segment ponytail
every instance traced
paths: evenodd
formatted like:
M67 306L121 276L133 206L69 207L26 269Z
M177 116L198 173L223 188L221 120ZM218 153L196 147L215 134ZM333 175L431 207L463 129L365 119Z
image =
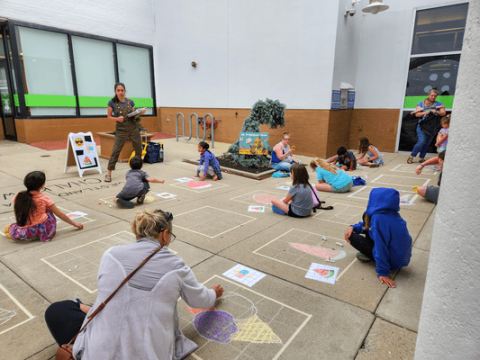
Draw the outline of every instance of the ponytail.
M45 183L46 177L44 173L40 171L33 171L26 175L24 179L24 184L27 189L26 191L22 191L17 194L15 199L14 210L15 215L18 227L26 226L36 209L36 205L34 201L33 202L33 197L30 191L38 191Z

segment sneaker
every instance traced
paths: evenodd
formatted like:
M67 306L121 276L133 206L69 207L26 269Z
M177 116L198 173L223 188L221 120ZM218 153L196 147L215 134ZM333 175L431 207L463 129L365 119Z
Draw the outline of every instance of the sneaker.
M362 253L360 252L359 251L356 255L357 260L363 263L366 263L372 261L372 260Z
M368 165L370 166L368 167L372 168L379 167L379 164L375 163L372 163Z
M13 238L9 232L9 225L6 225L4 229L4 231L5 235L8 239L13 240Z
M117 199L116 201L117 205L119 205L121 207L130 209L134 208L134 204L130 201L125 200L121 199Z
M147 193L144 193L144 194L137 198L137 204L139 204L139 205L143 204Z

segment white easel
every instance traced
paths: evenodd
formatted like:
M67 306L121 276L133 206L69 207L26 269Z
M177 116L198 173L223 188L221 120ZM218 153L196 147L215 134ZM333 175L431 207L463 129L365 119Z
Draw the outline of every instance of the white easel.
M102 173L98 156L96 150L96 145L93 136L91 132L85 133L82 132L78 133L69 133L67 140L67 148L65 168L64 173L66 173L69 167L76 166L81 178L85 171L92 170L97 170L101 175Z

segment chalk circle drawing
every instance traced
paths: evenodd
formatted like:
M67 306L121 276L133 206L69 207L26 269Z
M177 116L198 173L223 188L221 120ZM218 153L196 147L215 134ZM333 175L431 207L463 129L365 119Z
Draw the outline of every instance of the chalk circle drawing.
M337 250L329 248L318 246L311 246L306 244L294 243L289 243L293 248L311 255L325 259L332 260L338 260L346 257L346 252L342 250Z
M207 183L199 181L191 181L187 183L187 185L188 187L194 189L200 189L207 188L212 186L212 184Z
M305 276L305 278L327 283L334 285L339 269L338 267L334 267L326 265L316 264L318 263L312 263L310 267Z
M182 183L192 181L192 178L187 177L184 177L175 179L174 180Z
M9 321L10 320L15 316L18 314L13 310L0 309L0 325L2 325Z
M263 204L270 204L271 202L271 200L276 199L281 200L285 197L277 196L279 195L260 194L254 194L253 197L254 200Z
M193 324L197 332L204 338L223 344L227 344L231 342L231 335L238 330L232 315L224 311L218 310L205 310L207 311L202 311L197 314L194 319Z
M158 193L154 195L156 196L163 199L170 199L176 197L177 195L166 192L162 192L164 193Z
M251 287L266 276L266 274L260 272L244 266L239 264L222 274L224 276L248 286Z

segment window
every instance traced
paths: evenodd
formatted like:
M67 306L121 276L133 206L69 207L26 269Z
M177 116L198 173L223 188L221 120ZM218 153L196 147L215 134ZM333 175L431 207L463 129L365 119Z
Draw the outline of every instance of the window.
M76 115L76 101L73 86L67 35L59 33L40 30L23 27L17 27L17 34L18 47L25 77L25 101L30 110L30 115Z
M136 108L147 107L147 111L146 114L153 114L153 110L152 87L150 71L151 67L149 50L145 48L134 47L126 45L118 44L117 47L117 52L119 75L120 82L125 84L127 92L127 97L131 96Z
M37 116L48 117L107 116L107 103L114 95L114 84L119 81L123 82L127 89L127 96L135 102L136 107L147 107L146 115L155 113L154 91L152 48L145 46L120 43L118 40L95 38L59 30L53 31L31 27L25 24L10 23L9 27L15 36L16 49L13 64L20 64L20 69L12 69L13 74L17 71L22 77L15 101L20 108L20 117ZM22 97L25 101L25 108L21 102Z
M400 130L398 151L411 151L417 141L416 130L418 119L407 120L407 115L416 108L417 104L424 100L432 88L436 88L439 94L436 100L444 104L449 114L453 104L462 46L468 8L468 4L461 4L417 11L416 16L405 98L403 106L401 130ZM436 152L433 140L428 152Z
M72 42L74 58L80 109L81 116L96 115L107 115L107 107L108 100L114 96L115 73L114 54L114 48L113 43L104 41L75 36L72 36Z

